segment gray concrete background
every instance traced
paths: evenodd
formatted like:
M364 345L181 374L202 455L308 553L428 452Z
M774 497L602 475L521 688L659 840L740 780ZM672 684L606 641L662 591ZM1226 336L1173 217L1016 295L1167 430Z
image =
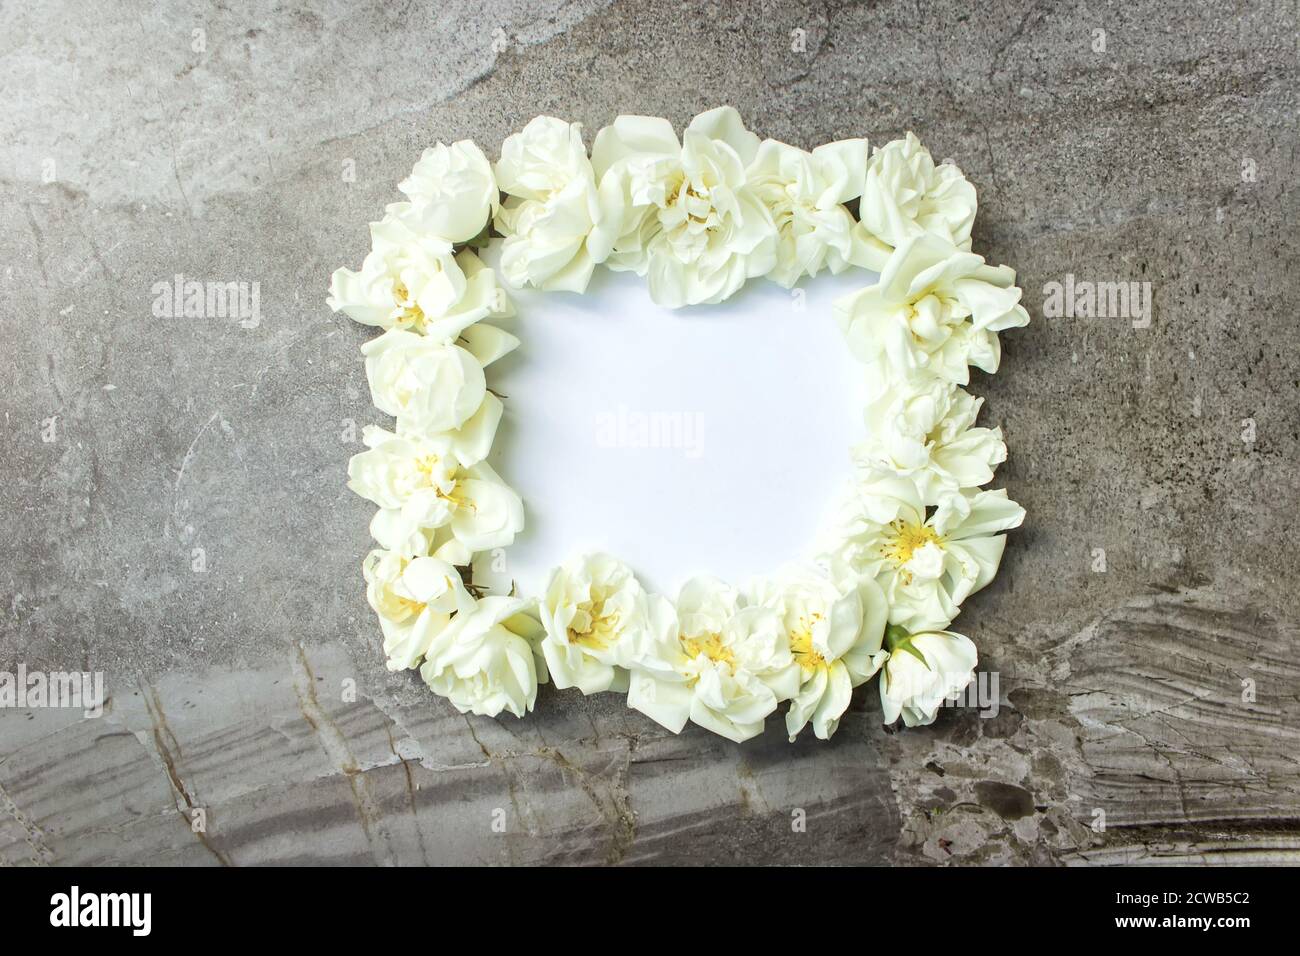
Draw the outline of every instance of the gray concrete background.
M64 710L0 710L0 863L527 862L1058 863L1300 861L1300 620L1295 601L1300 410L1295 332L1300 291L1297 4L1179 3L602 3L598 2L209 4L125 2L0 4L0 323L4 344L0 668L103 670L112 700L101 720ZM360 260L366 228L424 145L471 136L494 155L503 137L543 111L599 127L622 111L665 115L678 124L719 102L737 105L753 130L805 146L855 134L880 142L914 129L938 156L956 157L981 193L975 250L1017 268L1034 324L1005 337L1004 373L975 383L1012 450L1000 479L1029 512L994 585L969 603L962 621L1002 683L998 717L948 711L933 728L892 734L879 726L879 702L863 694L832 743L787 744L775 719L766 737L738 747L694 728L675 738L611 699L547 691L530 720L462 718L408 676L385 673L357 575L370 507L344 490L344 421L372 419L356 347L368 334L323 306L329 271ZM152 284L174 276L260 282L262 324L154 318ZM1095 281L1151 281L1155 299L1150 329L1118 319L1043 319L1043 286L1068 274ZM791 51L792 30L806 30L807 52Z

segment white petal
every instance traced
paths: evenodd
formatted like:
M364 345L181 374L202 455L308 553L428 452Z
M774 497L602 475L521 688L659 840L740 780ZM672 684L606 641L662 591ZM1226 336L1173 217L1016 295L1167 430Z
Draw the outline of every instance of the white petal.
M834 734L840 718L847 709L851 700L852 686L851 678L842 662L837 661L830 666L828 686L813 715L812 720L815 736L826 741Z
M634 669L629 676L628 706L643 713L673 733L680 733L691 714L692 692L688 685L682 682L663 680Z
M478 360L480 365L485 367L518 347L520 343L517 337L496 327L479 323L466 328L461 334L466 349Z
M486 458L489 452L504 410L502 401L490 392L485 395L479 410L464 423L453 435L451 442L451 449L460 463L466 466L477 464Z

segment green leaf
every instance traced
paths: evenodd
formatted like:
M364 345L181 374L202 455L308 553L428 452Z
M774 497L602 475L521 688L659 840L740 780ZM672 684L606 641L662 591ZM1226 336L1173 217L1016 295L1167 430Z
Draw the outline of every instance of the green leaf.
M913 646L912 641L913 635L900 625L889 625L886 630L884 640L887 649L893 654L901 651L909 653L922 663L928 671L932 669L923 654Z
M886 629L884 637L884 642L886 647L891 653L898 647L910 638L910 634L906 629L899 625L889 625Z
M919 660L928 671L932 669L923 655L913 645L910 638L899 646L901 649L911 654Z

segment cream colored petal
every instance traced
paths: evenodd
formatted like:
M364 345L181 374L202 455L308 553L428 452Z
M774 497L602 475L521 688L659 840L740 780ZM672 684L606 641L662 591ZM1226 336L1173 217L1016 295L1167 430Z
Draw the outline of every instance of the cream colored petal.
M613 124L600 130L593 143L591 162L597 178L601 177L618 161L637 154L663 155L679 153L680 145L672 126L666 119L633 115L620 115Z
M459 540L455 538L450 538L439 546L434 552L434 556L456 566L465 566L470 564L473 558L473 553Z
M749 722L739 721L723 715L704 705L697 698L691 701L690 718L693 722L702 727L737 743L742 743L761 734L765 723L761 720Z
M683 682L664 680L641 671L634 670L630 673L627 701L628 706L641 712L675 734L681 732L690 716L693 695L689 686Z
M785 718L788 737L792 743L811 718L826 690L829 680L829 672L827 668L821 667L815 670L797 694L791 700Z
M834 733L838 726L839 720L850 704L853 686L848 671L842 662L836 661L829 667L829 678L826 691L822 696L812 716L812 722L815 734L819 739L828 740Z
M733 106L722 106L697 115L687 127L686 133L699 133L711 139L720 141L732 149L744 164L750 163L757 153L760 141L757 135L746 129L739 113Z
M479 410L464 423L451 437L451 450L462 465L469 466L484 460L488 455L504 410L502 401L490 392L485 395Z
M462 498L461 504L452 513L452 528L457 538L471 551L479 551L508 546L524 526L524 511L521 499L514 491L499 481L467 479L457 482L457 492Z
M465 347L478 361L481 367L485 367L518 347L520 343L517 337L496 327L479 323L466 328L461 334Z
M364 275L341 267L333 273L327 303L334 312L343 311L356 322L373 326L385 326L394 308L390 300L386 303L371 297L371 291Z

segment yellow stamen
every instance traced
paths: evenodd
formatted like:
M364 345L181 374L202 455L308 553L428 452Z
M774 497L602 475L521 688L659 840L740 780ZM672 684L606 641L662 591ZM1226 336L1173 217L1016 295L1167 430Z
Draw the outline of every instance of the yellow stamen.
M592 606L590 610L590 622L584 630L578 630L571 626L567 631L570 644L574 644L594 650L602 650L608 648L617 637L620 619L620 614L617 610L606 614L602 600Z
M791 651L796 661L804 671L811 672L820 667L826 666L827 662L815 648L813 644L813 636L812 632L815 625L823 616L814 612L811 622L806 618L800 618L799 628L790 633L790 645Z
M395 322L395 326L399 328L408 328L416 331L423 332L425 327L426 318L422 310L410 297L409 290L400 280L395 283L393 292L395 304L401 311Z
M708 633L700 636L689 638L683 635L681 639L683 648L688 657L693 659L702 654L708 659L716 663L723 663L734 669L736 661L734 651L723 643L720 633Z
M416 601L412 599L398 596L394 598L396 604L412 616L418 616L426 607L425 603Z
M890 523L892 533L881 547L881 555L900 568L911 560L914 552L928 543L933 543L942 549L944 540L929 525L905 523L901 518Z
M459 488L459 481L453 487L451 492L445 493L440 490L436 492L438 498L450 502L453 507L465 509L476 513L477 509L475 504L457 492Z

